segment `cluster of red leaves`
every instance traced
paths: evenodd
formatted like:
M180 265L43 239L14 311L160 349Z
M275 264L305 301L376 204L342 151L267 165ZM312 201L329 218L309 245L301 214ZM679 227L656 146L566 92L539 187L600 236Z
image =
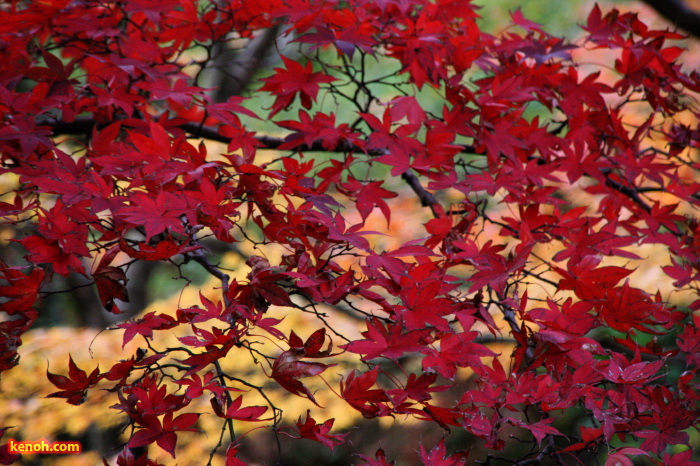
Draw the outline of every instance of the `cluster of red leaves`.
M117 459L120 465L145 464L148 453L134 448L156 444L175 457L178 431L196 431L199 415L185 410L193 400L206 395L221 422L268 422L279 432L280 408L248 405L245 395L232 399L230 391L257 387L221 370L218 361L232 353L256 355L251 345L261 332L286 347L269 365L269 377L283 389L317 403L301 379L318 376L334 363L309 361L336 357L325 343L333 324L321 319L306 341L276 328L280 321L266 314L271 305L309 311L321 303L367 315L363 337L340 346L367 364L336 383L337 393L366 418L409 415L449 430L462 428L495 450L505 448L505 434L532 436L535 449L522 460L549 457L555 462L618 442L644 439L639 448L612 449L608 458L627 464L631 455L646 454L656 463L690 464L690 452L669 454L667 445L688 444L689 430L698 428L700 344L698 326L700 263L700 222L687 213L700 206L697 164L687 153L700 142L691 94L700 91L700 75L683 71L676 33L650 29L633 14L590 12L580 47L549 35L515 12L512 29L498 37L481 32L475 7L467 0L364 1L97 1L11 2L0 10L0 173L19 176L19 186L0 205L4 225L17 231L26 263L0 261L0 293L5 319L0 324L0 371L16 366L21 337L40 315L42 292L55 275L81 274L93 281L105 309L120 314L117 301L128 301L126 267L133 261L196 261L222 282L222 299L168 313L150 313L119 324L125 344L137 336L150 341L157 331L179 332L180 348L142 350L105 371L83 372L69 358L69 376L48 375L60 390L50 395L79 405L93 386L108 382L120 401L112 407L126 414L134 432ZM250 132L243 121L257 115L244 107L241 97L217 104L183 69L194 46L210 51L233 34L242 40L278 24L304 54L290 52L255 91L274 98L268 118L291 133L281 142ZM363 225L376 208L390 223L390 200L400 195L432 209L435 218L413 228L416 237L393 251L373 249ZM609 265L610 258L641 259L632 250L639 244L659 245L670 257L663 271L694 298L678 309L655 289L637 287L628 279L634 268ZM254 255L247 281L234 281L209 262L201 241L206 235L225 243L244 241L277 244L287 251L276 265ZM331 434L333 419L318 423L309 412L283 433L337 447L346 434ZM616 55L613 79L580 70L571 52L604 49ZM416 454L427 464L463 464L474 459L466 452L448 453L444 442ZM511 366L505 369L479 332L516 341ZM228 151L214 158L188 140L190 134L228 141ZM408 183L405 189L360 175L381 164ZM476 375L456 399L438 398L467 367ZM320 110L320 93L353 104L342 118ZM587 414L587 424L561 431L554 418L577 409ZM255 153L264 146L291 151L271 164L260 164ZM302 156L316 146L335 154L324 164ZM590 195L583 206L566 196L573 186ZM298 101L298 119L272 119ZM226 452L227 464L242 464L234 442ZM362 223L350 224L340 204L357 211ZM381 449L364 464L391 464ZM637 123L626 120L632 101L643 116ZM369 75L368 66L376 58L387 75ZM67 145L57 145L61 134L83 134ZM428 109L418 96L427 87L432 100ZM352 268L336 259L344 254L356 259ZM172 394L166 380L176 380L183 390ZM508 328L498 328L493 313L500 313ZM544 288L547 299L527 297ZM605 331L613 345L595 339ZM546 116L528 117L531 108Z

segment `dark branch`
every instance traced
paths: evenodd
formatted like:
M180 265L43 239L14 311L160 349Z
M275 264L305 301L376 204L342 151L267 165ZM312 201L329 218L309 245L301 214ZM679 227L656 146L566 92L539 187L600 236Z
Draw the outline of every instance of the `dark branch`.
M228 288L230 279L229 275L225 274L215 266L209 262L205 256L201 254L190 253L185 256L189 259L198 263L209 273L220 280L222 285L222 291L224 302L227 308L231 305L228 294Z
M651 213L652 209L649 205L644 202L639 195L639 190L625 186L620 183L613 180L609 177L608 173L606 173L606 185L614 189L619 192L628 197L643 209L646 213Z
M77 118L70 122L61 121L59 120L37 121L37 126L46 126L51 128L54 136L63 135L89 135L95 127L107 126L97 124L93 118ZM194 123L186 123L175 126L195 138L200 138L225 143L231 142L231 138L220 134L216 128L207 127ZM363 152L363 149L346 141L339 142L335 148L329 149L325 148L320 140L310 145L302 144L293 150L321 152L319 151L332 152ZM283 138L266 136L262 135L255 138L268 149L277 149L287 141ZM475 148L470 145L462 145L462 152L467 153L475 153ZM381 151L369 152L373 155L382 155Z
M643 0L665 18L687 32L696 37L700 37L700 13L693 10L688 7L683 0Z
M402 177L412 189L421 201L421 205L425 207L430 207L435 217L439 217L439 213L436 210L436 206L440 205L435 196L424 188L414 173L408 170L402 174Z
M255 74L260 68L273 47L280 30L280 25L278 24L265 30L254 39L252 39L244 49L236 52L232 50L224 50L229 47L224 43L218 44L218 49L224 48L223 53L219 50L216 54L214 68L219 70L213 95L215 102L226 102L230 96L241 96L247 89L252 81Z

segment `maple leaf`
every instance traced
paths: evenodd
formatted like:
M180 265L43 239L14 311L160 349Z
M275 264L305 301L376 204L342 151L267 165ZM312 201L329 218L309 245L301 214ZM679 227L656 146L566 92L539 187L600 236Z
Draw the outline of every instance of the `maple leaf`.
M180 218L186 211L186 205L182 198L173 193L162 191L154 197L145 193L139 192L133 193L130 197L131 206L125 207L118 212L118 215L133 225L145 227L146 239L146 243L154 236L164 232L166 229L185 235L182 222Z
M620 248L634 243L638 240L632 236L618 236L607 230L597 232L593 232L588 221L586 223L567 236L569 240L566 244L566 249L556 254L553 258L558 261L571 258L567 267L579 267L579 262L590 261L591 264L597 265L601 259L600 255L615 255L632 259L638 259L638 256L620 249Z
M59 197L54 206L48 211L41 209L42 215L39 220L39 231L43 237L49 240L54 240L63 253L86 257L90 256L90 252L86 244L88 231L85 225L75 220L81 218L81 212L77 211L74 206L65 206Z
M477 150L486 152L490 163L495 165L501 154L511 158L515 157L516 150L522 148L522 141L511 134L512 123L506 121L495 124L490 130L484 129L480 135L480 144L477 148Z
M135 409L137 413L144 415L153 415L158 416L170 412L176 411L186 406L190 401L183 395L168 394L166 384L159 384L155 377L146 377L142 383L132 388L131 391L132 399L136 401Z
M223 407L221 404L219 397L215 397L210 400L216 414L220 417L228 419L232 419L250 422L259 422L269 420L272 418L264 419L259 418L267 411L268 407L262 406L254 406L242 407L243 397L242 395L229 402L225 402Z
M515 254L509 254L507 258L491 251L486 247L482 248L483 253L479 256L479 270L469 280L473 282L468 292L474 292L489 284L498 294L503 293L508 279L514 274L518 273L525 265L533 245L528 245L520 250ZM466 257L467 255L459 253L458 256L462 255Z
M361 413L366 418L370 419L385 414L386 408L378 404L390 400L383 389L369 389L375 385L378 374L378 368L376 367L370 371L362 373L358 376L355 370L344 379L341 383L341 397L347 401L350 405Z
M287 69L275 68L275 75L261 79L266 83L259 91L266 91L276 96L276 98L268 118L269 120L280 111L289 107L295 98L297 94L299 94L302 106L307 109L311 108L312 101L315 101L318 93L320 84L329 83L337 79L320 72L313 72L312 64L309 60L304 67L298 62L281 55L281 57Z
M382 155L375 160L393 167L391 171L392 176L397 176L402 174L410 168L410 156L421 153L423 149L416 139L408 136L418 131L421 126L416 124L400 125L397 129L392 128L395 122L391 107L385 109L381 122L375 115L362 113L361 116L372 130L366 145L366 149L381 151Z
M69 254L64 252L57 241L47 239L43 237L35 235L30 235L18 241L29 253L27 257L30 262L39 264L44 263L51 264L53 270L57 273L66 277L75 272L87 276L85 269L79 257L73 254Z
M290 348L303 353L304 357L313 358L323 358L331 356L333 346L331 342L325 350L321 350L321 349L325 343L326 335L326 330L324 327L313 332L303 344L301 338L298 337L294 331L290 332L289 342Z
M404 288L399 294L405 305L406 309L401 313L406 326L409 330L413 330L423 328L427 325L431 325L440 330L448 330L447 320L443 317L456 311L456 307L454 301L448 297L439 297L443 284L437 280L418 281L413 285L419 285Z
M364 455L358 454L354 455L363 461L366 461L357 466L391 466L395 464L395 461L389 462L386 457L384 450L380 448L375 452L375 456L374 458Z
M216 327L213 327L211 332L207 330L192 325L192 329L195 336L190 336L178 337L178 340L187 345L195 348L202 347L206 347L214 345L226 345L234 338L231 333Z
M530 431L540 445L545 437L548 435L562 435L557 429L551 426L551 423L555 420L550 418L551 419L543 419L537 422L530 424L514 419L509 419L509 422Z
M438 444L431 448L430 452L426 452L422 443L421 443L419 451L419 456L424 465L429 466L455 466L467 464L467 460L468 452L459 452L447 455L443 437Z
M668 453L664 453L663 459L664 465L675 466L700 466L700 462L692 460L693 451L691 449L671 455Z
M183 360L179 360L177 361L192 367L185 373L185 377L200 371L210 364L211 364L226 356L231 349L236 343L236 339L230 333L224 334L219 330L218 332L214 332L220 334L219 342L225 342L220 347L213 344L209 344L205 346L206 351L198 354L195 354Z
M697 419L698 412L684 406L681 400L674 399L664 406L658 411L653 412L654 423L660 430L644 430L635 432L635 435L646 439L639 448L645 451L651 451L659 455L670 445L683 444L687 444L689 440L688 434L682 431L692 425Z
M5 266L4 262L0 258L0 275L3 281L9 283L6 285L0 285L0 296L8 299L3 304L3 311L11 316L30 309L39 295L39 291L46 277L44 270L35 266L31 267L11 268ZM23 269L30 269L28 274L23 273Z
M157 416L151 415L138 416L137 420L144 428L135 432L127 444L131 448L140 447L155 443L170 454L174 459L177 440L177 431L198 431L191 427L198 421L200 414L192 413L182 414L174 418L173 412L167 412L164 417L162 423Z
M333 44L336 48L339 55L344 54L353 59L356 47L373 56L374 52L373 47L377 42L373 39L370 25L363 23L349 24L340 30L330 29L317 24L315 33L307 33L294 40L300 42L313 44L310 49L312 50L328 44Z
M135 259L154 261L168 259L175 255L193 251L200 248L197 246L187 246L186 244L178 242L172 235L167 234L165 238L157 242L155 246L145 243L138 243L140 249L136 249L124 238L120 238L119 243L119 248L131 257Z
M698 273L695 272L690 264L685 264L677 262L674 258L671 258L672 265L662 267L662 270L670 277L676 280L673 284L676 287L683 287L692 281L698 279Z
M388 322L386 327L376 318L367 319L367 331L363 332L364 340L356 340L340 347L350 352L364 355L361 360L366 361L382 356L395 360L402 356L405 352L414 352L419 351L424 348L425 342L432 330L427 328L411 330L407 332L403 332L404 328L401 322Z
M14 463L20 460L21 457L18 453L10 452L8 444L2 444L0 447L0 464L9 465ZM10 427L4 427L0 429L0 439L4 436L6 432Z
M195 373L191 375L190 378L183 378L174 382L182 386L186 386L185 397L191 400L198 398L207 390L215 394L219 399L223 398L223 394L227 391L239 391L241 390L231 387L227 387L223 386L212 371L205 373L204 378Z
M335 366L336 364L326 364L301 361L304 357L321 358L329 356L332 350L332 344L325 350L321 351L325 338L325 327L314 332L304 343L292 330L289 340L290 349L279 355L273 364L271 377L290 393L310 399L314 404L318 405L312 393L297 379L319 375L329 367Z
M429 129L426 135L425 146L426 150L415 155L410 167L417 172L424 175L433 177L436 173L442 173L446 174L451 173L454 168L454 156L461 152L463 148L459 145L453 144L455 136L452 132L435 129Z
M113 365L111 369L104 374L104 378L111 381L121 380L125 380L131 373L135 368L138 363L133 356L128 360L123 360Z
M397 193L381 188L383 181L370 182L365 185L350 175L347 182L338 185L338 189L349 197L355 197L357 207L363 221L365 221L375 206L378 206L387 221L387 225L390 225L391 213L389 206L383 199L388 199L398 197Z
M273 365L271 377L290 393L310 399L314 404L318 405L313 395L303 383L298 380L299 378L310 377L320 374L335 364L331 364L313 363L299 360L304 356L293 350L289 350L284 352L276 358Z
M342 444L345 437L349 434L331 434L329 433L333 426L335 419L329 419L319 425L310 415L310 410L307 410L306 419L302 424L301 415L296 423L297 429L302 439L303 438L310 439L321 443L329 448L333 451L335 446Z
M184 106L188 106L194 97L203 95L203 89L193 86L188 86L186 80L182 79L177 79L169 82L159 80L152 82L142 82L137 85L138 88L151 92L151 99L156 100L170 99Z
M512 23L525 29L529 31L543 32L541 28L541 25L525 18L520 7L510 13Z
M472 343L478 334L472 331L457 334L447 333L440 338L440 347L439 351L429 348L421 350L428 355L422 360L422 366L424 371L429 372L435 371L444 377L453 381L456 374L456 367L482 366L481 359L483 357L497 356L495 353L484 346L477 343Z
M123 269L109 266L97 270L92 273L103 307L113 313L120 313L114 301L116 299L127 302L129 301L126 288L127 277Z
M196 306L184 309L178 309L177 314L179 322L183 319L192 324L206 322L213 319L217 319L224 322L228 322L223 303L219 302L215 303L203 295L200 290L200 300L204 307L204 310Z
M312 118L306 111L300 110L298 121L294 120L276 121L275 124L281 127L294 131L295 132L284 138L285 142L278 148L283 149L294 149L304 144L310 148L316 144L320 143L321 147L330 151L336 148L344 142L349 142L361 148L362 142L357 138L362 134L352 130L348 124L344 123L336 126L336 117L333 112L328 115L319 112L314 114Z
M239 446L233 442L227 447L226 454L226 461L225 466L248 466L248 464L239 459L237 456L239 452Z
M252 118L259 119L259 117L251 110L242 105L246 98L239 96L230 96L226 102L213 102L207 104L207 111L219 120L230 124L234 123L238 126L239 118L232 118L238 114L245 115Z
M369 241L362 236L378 233L374 231L363 231L364 224L360 223L346 228L345 218L339 213L332 217L324 215L320 212L310 211L309 215L320 222L329 229L328 238L335 241L344 242L357 248L366 251L370 249Z
M51 383L61 390L50 394L45 397L50 398L66 398L67 402L73 405L79 405L85 402L88 389L96 385L102 377L99 371L99 366L94 369L89 376L75 364L71 356L69 359L69 373L68 377L50 373L47 367L47 376Z
M118 252L118 248L111 248L101 259L96 269L92 274L102 305L109 311L116 314L121 313L113 300L117 299L127 302L129 301L126 285L128 280L123 269L109 265L116 256Z
M437 373L430 374L424 373L419 376L413 373L409 375L404 388L387 390L387 394L392 398L392 403L395 405L402 403L409 398L419 402L430 400L432 398L430 392L437 392L447 390L450 386L431 386L437 379Z
M649 457L649 455L647 452L638 448L628 447L624 447L619 449L616 449L609 454L606 460L605 466L633 466L634 463L627 457L631 456L635 456L640 455Z
M582 449L587 448L593 443L598 441L602 439L603 433L602 427L588 427L582 426L580 430L581 432L581 438L582 442L571 445L565 448L564 451L578 451Z
M166 314L157 314L154 312L150 312L138 319L132 319L126 322L117 325L117 327L126 329L123 340L123 347L137 335L142 335L148 338L152 337L154 330L162 330L172 328L178 325L177 321L172 317Z
M623 286L607 290L605 299L600 307L599 314L600 318L604 320L606 324L615 329L626 332L633 328L637 328L641 330L650 330L650 326L657 323L659 318L665 319L663 312L663 306L650 300L648 294L639 289L629 286L629 281L626 281Z
M605 295L605 290L614 287L618 282L631 274L634 270L627 269L623 267L611 266L597 267L603 258L597 255L595 256L587 256L580 261L574 264L569 263L568 272L558 268L552 268L565 278L559 282L559 288L563 290L574 290L578 297L582 299L597 299Z
M655 374L666 364L664 360L660 360L652 362L641 362L621 367L617 360L610 360L606 369L599 372L608 380L618 383L646 383L654 379Z
M403 97L398 97L392 100L391 105L392 113L392 118L396 121L406 118L411 125L422 125L427 119L425 112L415 97L411 96L401 96Z

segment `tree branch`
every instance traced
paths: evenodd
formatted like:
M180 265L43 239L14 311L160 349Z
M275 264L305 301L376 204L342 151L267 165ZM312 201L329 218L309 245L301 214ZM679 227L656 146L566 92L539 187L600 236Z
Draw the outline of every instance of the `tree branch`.
M36 122L37 126L46 126L52 129L53 136L64 135L89 135L95 127L99 128L107 124L101 125L91 118L79 117L70 122L58 120L40 120ZM190 122L174 126L196 138L200 138L223 143L231 143L231 138L220 134L217 129L200 125L196 123ZM328 149L324 147L321 141L317 141L310 145L302 144L293 150L304 151L343 152L363 152L362 148L346 141L339 142L334 149ZM260 135L255 138L268 149L277 149L287 141L283 138ZM461 145L463 153L475 153L475 147L471 145ZM372 155L382 155L382 151L368 151Z
M404 179L421 201L421 205L425 207L430 207L435 217L439 217L436 207L440 205L435 196L424 188L416 176L412 171L408 170L402 174L402 179Z
M606 185L614 189L624 195L628 197L643 209L646 213L651 213L652 208L642 200L637 189L635 189L625 186L618 182L611 179L608 173L605 173L606 181Z
M700 13L689 8L683 0L642 0L647 4L656 10L663 17L685 31L696 37L700 37Z
M262 63L268 55L275 42L280 30L281 25L277 24L266 30L250 41L246 47L236 53L232 50L225 50L216 54L215 63L215 69L219 69L219 73L215 78L216 82L213 97L215 102L226 102L230 96L241 96L251 83L255 74L260 68ZM218 48L227 48L227 44L221 43Z
M55 136L62 134L90 134L95 126L100 127L92 118L76 118L71 123L58 120L46 121L38 121L36 126L47 126L51 128ZM434 216L438 216L436 209L439 203L435 196L424 188L414 173L409 170L403 173L402 177L412 189L425 207L430 207ZM181 130L195 137L225 143L231 142L231 138L220 134L217 129L190 122L175 126ZM339 142L335 148L329 149L323 146L322 141L316 141L311 144L302 144L293 150L316 152L364 152L362 148L346 141ZM638 191L620 184L610 179L606 174L607 186L629 197L648 213L652 210L639 196ZM287 141L283 138L260 135L255 137L266 149L277 149ZM461 145L463 153L475 153L475 147L471 145ZM383 155L384 151L369 151L369 155Z

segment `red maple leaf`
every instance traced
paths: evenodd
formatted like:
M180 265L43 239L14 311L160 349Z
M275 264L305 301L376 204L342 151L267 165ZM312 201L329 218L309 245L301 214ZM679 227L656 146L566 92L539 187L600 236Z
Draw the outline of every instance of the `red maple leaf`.
M50 373L47 368L47 376L51 383L62 390L51 393L46 397L66 398L68 403L75 405L79 405L85 402L88 389L96 385L102 377L99 371L99 366L94 369L89 376L75 364L71 356L69 359L69 373L68 377Z
M335 446L342 444L345 437L349 434L331 434L329 433L333 426L335 419L329 419L319 425L310 415L310 410L307 410L306 420L302 423L301 415L296 423L297 429L301 437L319 442L331 449L333 451Z
M443 391L451 387L447 385L437 386L431 386L437 379L438 375L435 373L424 373L419 376L413 373L409 375L404 387L388 390L386 392L392 399L392 404L397 405L403 403L407 398L420 402L426 401L432 398L429 393Z
M508 279L522 270L525 265L533 245L528 245L519 250L515 255L511 253L506 257L496 253L495 248L490 249L490 241L482 248L482 252L478 259L478 271L469 280L473 282L468 292L474 292L487 285L491 286L497 293L501 294L504 290ZM465 254L457 254L460 256Z
M559 289L566 290L573 290L580 299L588 300L599 299L604 295L606 290L615 286L618 282L631 274L635 271L622 267L614 266L596 267L601 262L602 257L598 255L584 257L581 261L573 264L569 263L568 268L568 272L556 267L552 268L565 278L559 282Z
M46 263L51 265L53 270L57 273L66 277L75 272L83 275L87 275L83 265L79 257L73 254L66 253L62 250L58 241L47 239L41 236L35 235L30 235L18 241L29 253L27 257L30 262L38 264Z
M26 267L18 268L11 268L6 266L4 262L0 258L0 275L1 279L9 284L0 286L0 296L8 299L2 305L2 310L9 315L14 315L19 312L29 311L39 295L39 291L46 276L44 270L39 267L31 267L28 274L23 273L23 269L27 269Z
M196 433L197 429L191 427L199 418L200 414L194 413L190 413L182 414L174 418L173 412L167 412L164 417L162 423L158 417L154 415L137 416L136 420L144 428L136 432L131 438L128 443L128 447L132 448L145 446L155 442L158 446L162 448L175 458L175 450L177 442L177 431L191 431Z
M689 441L689 437L687 433L682 431L697 422L698 416L698 412L685 406L681 400L673 399L667 404L661 402L662 406L653 412L654 425L658 426L658 430L645 430L636 432L635 435L646 439L640 447L642 450L651 451L659 455L670 445L685 444Z
M422 443L420 444L419 457L425 466L455 466L467 464L467 460L468 452L456 452L448 456L443 437L443 439L428 452L426 452Z
M20 460L21 456L16 453L10 452L7 444L2 444L0 447L0 464L5 465L10 465ZM2 438L6 431L11 427L4 427L0 429L0 438Z
M340 385L342 398L346 400L350 405L361 413L366 418L370 419L382 415L388 414L391 411L385 406L382 403L390 400L384 390L380 389L370 389L375 385L378 374L378 366L370 371L357 375L359 371L354 371L343 380Z
M252 406L242 407L243 397L242 395L229 402L225 401L222 405L221 398L223 397L215 397L211 399L211 403L217 416L224 418L250 422L259 422L269 420L272 418L264 419L259 418L267 411L268 407L262 406Z
M261 79L266 83L259 91L266 91L276 96L272 109L267 119L270 119L280 111L289 107L295 98L297 94L299 94L302 106L307 109L311 108L312 101L315 101L317 95L320 88L319 84L334 82L337 79L320 72L313 72L312 61L308 61L304 67L298 62L283 56L281 56L286 68L275 68L275 75Z
M185 373L185 377L200 371L210 364L211 364L226 356L231 349L236 343L236 339L230 333L222 334L220 329L219 331L213 333L220 333L220 338L216 341L224 342L222 346L218 346L213 344L205 346L206 351L198 354L195 354L183 360L179 360L177 361L192 367Z
M507 419L513 424L523 428L529 430L540 445L547 435L562 435L557 429L551 426L551 424L555 419L550 418L548 419L543 419L534 423L530 424L514 419Z
M430 328L416 329L404 332L404 327L401 322L389 322L385 327L378 318L372 318L367 321L367 331L361 333L366 338L362 340L355 340L341 347L350 352L363 355L362 360L367 361L382 356L396 360L405 353L419 351L425 347L425 341L432 331Z
M120 210L117 215L133 225L145 227L146 236L145 240L148 241L155 235L162 233L167 229L184 235L183 223L180 217L186 212L187 208L185 201L180 197L173 193L165 191L161 191L154 197L148 194L140 192L132 193L129 199L131 205Z
M348 196L356 198L356 205L363 221L365 221L375 206L378 207L386 219L388 225L390 224L391 214L390 208L384 199L389 199L397 197L397 193L382 188L383 181L377 181L364 184L350 175L347 182L339 184L338 189Z
M274 122L277 125L295 132L285 138L285 142L278 149L294 149L303 144L310 147L316 144L320 143L322 147L328 150L333 150L343 141L348 141L354 144L361 143L357 140L361 133L352 130L348 124L344 123L336 126L336 116L332 112L328 115L320 112L314 113L313 118L305 111L300 109L298 120L289 120Z
M472 331L455 334L449 333L444 334L440 339L440 351L429 348L422 351L428 355L422 361L423 370L429 372L437 371L437 373L450 380L454 380L457 367L482 366L481 358L497 356L495 353L484 346L472 341L478 336L477 332Z
M391 466L395 464L395 461L389 462L386 457L384 450L380 448L375 453L375 457L373 458L365 455L357 454L355 455L365 463L361 463L357 466Z
M115 304L115 299L127 302L129 301L128 295L126 287L127 279L126 275L123 269L109 265L119 252L119 248L114 247L105 253L101 259L96 269L92 274L102 305L109 311L116 314L121 312Z
M175 255L188 252L199 249L199 246L188 246L184 243L179 243L172 235L167 234L165 238L157 242L154 246L144 242L138 243L139 249L135 249L125 238L120 238L119 243L120 249L131 257L135 259L155 261L168 259Z
M174 382L182 386L186 386L185 397L191 400L198 398L203 394L205 390L210 391L221 399L226 391L239 391L241 390L231 387L222 386L219 380L211 370L204 375L204 378L200 377L199 374L193 374L188 378L183 378Z
M273 364L271 377L290 393L307 398L318 405L313 395L303 383L297 379L318 375L336 364L326 364L301 361L304 357L320 358L329 356L332 350L332 344L325 350L321 350L325 340L325 327L313 333L304 343L292 330L289 340L290 349L279 355Z
M162 330L172 328L178 325L177 321L172 317L166 314L157 314L154 312L150 312L140 318L136 319L132 319L126 322L117 325L117 327L126 329L123 340L123 347L137 335L142 335L148 338L152 337L154 330Z

